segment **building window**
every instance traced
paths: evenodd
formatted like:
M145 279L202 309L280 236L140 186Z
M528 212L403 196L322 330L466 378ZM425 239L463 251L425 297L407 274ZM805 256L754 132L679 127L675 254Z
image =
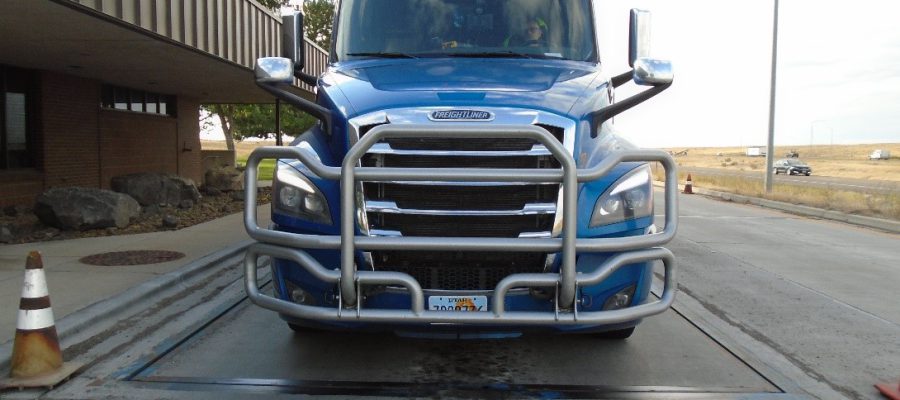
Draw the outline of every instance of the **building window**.
M34 96L29 93L33 90L33 74L29 71L11 67L0 66L0 110L0 169L7 169L28 168L34 166L34 135L32 131L33 124L30 120L33 115L31 102Z
M175 96L166 95L139 90L131 89L108 85L104 85L102 89L101 107L107 109L121 110L151 114L170 116L175 116Z

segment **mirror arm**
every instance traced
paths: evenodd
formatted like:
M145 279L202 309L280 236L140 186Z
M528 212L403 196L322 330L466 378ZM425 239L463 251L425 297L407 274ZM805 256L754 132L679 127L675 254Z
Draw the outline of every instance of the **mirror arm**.
M672 82L666 84L658 85L621 101L595 111L590 114L592 119L591 134L591 138L596 138L599 133L602 124L613 117L649 99L670 87Z
M611 78L612 87L616 88L629 81L633 79L634 70L632 69Z
M309 74L307 74L296 68L295 68L294 72L294 76L302 82L308 85L313 87L317 86L317 77Z
M278 87L274 84L257 82L258 86L278 98L285 101L303 111L311 115L323 123L325 133L330 136L332 135L332 117L330 111L324 107L303 98Z

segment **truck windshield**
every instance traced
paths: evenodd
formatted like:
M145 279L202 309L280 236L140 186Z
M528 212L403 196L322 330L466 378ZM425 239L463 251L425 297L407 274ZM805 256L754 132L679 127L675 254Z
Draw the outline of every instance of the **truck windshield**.
M596 61L592 13L589 0L342 0L340 7L336 38L336 54L339 60L380 57L389 58L453 57L510 57L566 59L582 61Z

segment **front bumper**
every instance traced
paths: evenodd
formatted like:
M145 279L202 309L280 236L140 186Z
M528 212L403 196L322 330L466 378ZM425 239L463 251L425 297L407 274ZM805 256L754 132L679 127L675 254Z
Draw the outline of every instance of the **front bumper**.
M628 323L665 311L673 302L676 289L674 256L659 246L673 239L677 226L677 178L673 158L662 151L634 151L614 153L592 169L577 169L573 157L545 130L536 126L502 125L461 125L443 127L407 125L399 126L383 125L374 128L349 150L341 168L325 166L307 153L295 148L259 148L249 157L245 177L245 227L250 236L260 242L250 247L245 258L245 286L248 296L253 303L291 318L329 322L353 321L377 324L459 324L489 326L545 326L610 325ZM357 199L354 189L358 181L389 181L393 180L416 181L500 182L560 182L563 188L563 230L560 238L373 237L356 236ZM489 312L434 311L425 309L425 294L419 283L407 273L356 270L355 252L372 250L471 251L510 251L560 253L562 262L558 273L519 273L507 276L495 286ZM666 170L664 231L655 234L612 238L576 238L577 183L593 181L605 175L620 162L659 161ZM357 167L360 158L372 145L385 138L446 137L466 138L489 137L499 139L526 138L541 142L560 162L562 170L518 169L431 168L427 169ZM289 233L259 228L256 219L256 180L259 161L265 158L288 158L301 160L319 178L341 180L340 236ZM651 262L660 259L665 267L664 288L659 300L622 309L603 311L588 311L579 306L579 288L595 286L626 265ZM293 261L318 280L337 286L336 307L311 306L283 300L260 293L257 272L258 259L263 255ZM409 295L409 307L405 309L365 308L362 296L365 287L384 286L404 288ZM506 305L507 295L516 288L545 290L552 294L553 310L537 311L510 310ZM616 253L591 272L577 272L576 253ZM327 269L305 251L298 249L340 249L340 269Z

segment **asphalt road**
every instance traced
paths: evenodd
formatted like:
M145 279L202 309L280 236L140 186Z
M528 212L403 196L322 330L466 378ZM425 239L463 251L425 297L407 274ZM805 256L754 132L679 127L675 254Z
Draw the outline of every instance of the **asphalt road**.
M814 220L775 211L713 200L699 196L681 195L679 232L669 247L680 262L679 281L682 291L733 329L750 350L759 354L776 353L782 357L763 357L766 363L797 380L819 397L829 397L829 389L849 398L880 398L872 385L877 382L897 381L900 376L900 250L900 236L826 221Z
M829 188L839 190L886 193L893 192L900 192L900 182L894 181L844 178L819 176L815 175L815 168L810 176L791 175L776 175L773 182L777 183ZM760 180L764 180L764 173L760 171L740 171L712 168L690 167L680 167L681 172L688 173L699 176L740 176Z

